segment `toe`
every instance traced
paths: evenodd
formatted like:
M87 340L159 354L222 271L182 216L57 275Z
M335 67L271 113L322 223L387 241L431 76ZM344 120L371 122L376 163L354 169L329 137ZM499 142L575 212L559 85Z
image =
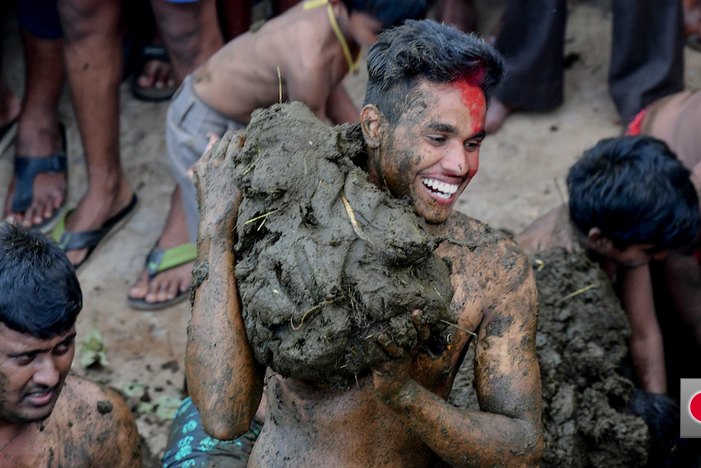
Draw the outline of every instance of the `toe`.
M141 275L137 281L130 289L129 293L129 297L133 299L144 299L149 291L149 282L148 273L144 270Z
M167 301L168 299L168 292L170 283L169 281L165 281L161 283L160 287L156 296L157 298L157 302L161 303Z
M167 300L171 300L175 298L179 292L179 282L176 280L169 282L165 291L165 297L164 301Z
M41 214L43 211L43 203L39 202L38 200L34 200L31 206L26 210L24 215L23 226L28 227L41 222ZM39 219L38 223L37 223L37 219Z
M154 303L158 302L158 295L161 287L162 281L157 275L151 281L148 286L148 291L145 297L146 302L150 303Z

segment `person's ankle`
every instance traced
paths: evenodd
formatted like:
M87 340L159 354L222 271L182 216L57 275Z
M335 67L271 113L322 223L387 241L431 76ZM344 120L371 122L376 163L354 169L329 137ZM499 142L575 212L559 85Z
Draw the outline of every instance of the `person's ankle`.
M17 153L22 155L43 157L51 155L60 150L63 145L59 125L58 115L54 112L41 113L33 112L29 113L23 112L20 116L17 138Z
M91 175L90 177L88 190L85 197L90 196L103 200L106 200L113 204L123 199L130 199L132 191L131 186L121 168L110 170L98 175Z

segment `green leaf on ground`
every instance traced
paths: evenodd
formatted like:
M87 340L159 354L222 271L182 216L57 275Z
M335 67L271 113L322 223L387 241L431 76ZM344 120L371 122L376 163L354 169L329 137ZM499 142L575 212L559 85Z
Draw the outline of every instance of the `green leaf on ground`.
M105 367L109 365L106 355L106 346L98 330L94 327L88 331L80 350L80 363L83 368L87 368L93 366L100 366Z

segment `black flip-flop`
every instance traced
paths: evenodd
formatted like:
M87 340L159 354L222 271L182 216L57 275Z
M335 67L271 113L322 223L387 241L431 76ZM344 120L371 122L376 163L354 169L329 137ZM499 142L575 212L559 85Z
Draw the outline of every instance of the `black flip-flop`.
M88 261L92 256L110 237L123 228L135 212L138 204L138 199L135 193L129 204L113 217L109 219L99 228L94 230L76 233L66 230L65 225L66 218L74 209L68 210L61 216L58 223L52 232L51 236L65 252L88 248L88 252L86 256L79 264L75 265L76 270L86 265Z
M138 78L140 77L147 62L151 60L156 60L170 63L170 59L167 51L164 46L150 44L143 47L139 55L135 69L131 79L131 90L134 97L140 100L148 102L160 102L169 100L174 94L176 90L175 86L171 87L157 88L155 86L145 87L138 86Z
M61 123L59 129L62 140L62 150L52 155L45 157L33 157L16 155L14 159L14 169L16 180L11 208L14 213L23 213L31 206L33 199L33 187L36 176L43 173L56 174L61 173L65 174L64 202L55 212L52 217L32 227L46 233L51 229L61 215L67 202L69 185L68 176L68 164L66 152L67 144L65 128Z

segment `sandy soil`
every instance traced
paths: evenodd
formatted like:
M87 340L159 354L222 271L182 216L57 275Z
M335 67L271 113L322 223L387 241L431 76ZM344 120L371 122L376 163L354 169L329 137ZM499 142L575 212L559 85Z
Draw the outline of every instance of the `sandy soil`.
M76 356L74 372L104 381L117 388L134 381L149 385L152 399L164 394L179 398L183 383L183 359L189 308L186 303L160 312L137 312L128 308L125 300L129 286L140 274L146 254L156 241L164 222L174 184L165 151L164 128L166 104L150 104L133 100L126 85L121 88L121 145L122 163L141 200L139 211L129 224L101 251L99 261L95 261L79 274L85 296L85 307L78 321L78 345L91 327L97 327L106 342L109 367L101 372L83 371ZM566 53L577 53L582 56L566 73L565 104L557 111L543 115L514 115L499 133L486 139L483 145L480 172L457 204L457 209L496 227L518 232L537 217L561 202L558 188L568 168L581 152L601 138L618 135L621 130L613 104L609 98L606 81L610 51L611 17L604 0L574 2L568 27ZM68 131L70 163L70 202L75 204L86 188L85 166L77 127L67 93L61 104L61 114ZM8 21L4 28L3 73L13 89L21 94L23 86L23 66L16 22ZM167 437L167 423L157 423L151 416L141 416L138 420L140 430L155 456L162 453ZM505 0L477 1L481 10L481 29L487 33L496 22ZM686 49L687 87L701 88L701 55ZM0 162L0 202L4 206L5 189L11 180L12 156L9 151ZM363 71L346 82L355 102L361 104L366 78Z

